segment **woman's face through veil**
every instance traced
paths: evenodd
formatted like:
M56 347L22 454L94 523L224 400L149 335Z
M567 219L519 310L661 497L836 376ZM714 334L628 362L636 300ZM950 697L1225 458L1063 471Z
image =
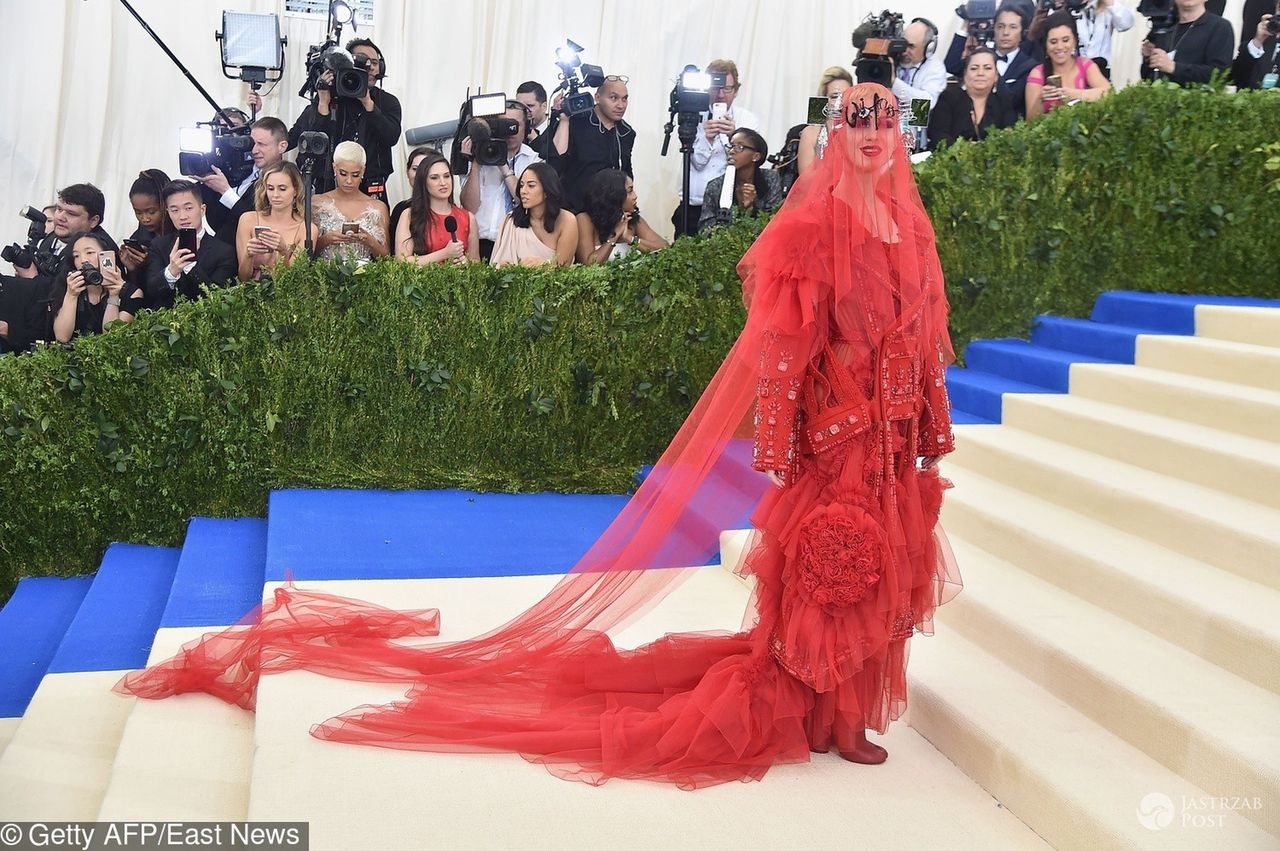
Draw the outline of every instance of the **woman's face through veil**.
M882 97L879 92L890 93L880 87L871 88L859 86L845 93L844 115L846 152L853 170L879 177L887 173L902 144L900 134L896 99Z

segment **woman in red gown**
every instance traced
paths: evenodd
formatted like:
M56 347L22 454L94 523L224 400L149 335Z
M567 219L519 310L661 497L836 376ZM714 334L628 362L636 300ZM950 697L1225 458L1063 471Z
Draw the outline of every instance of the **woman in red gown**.
M897 102L883 86L859 85L847 91L824 157L797 182L784 206L739 265L749 310L743 333L649 478L583 559L544 599L506 625L476 638L448 644L413 641L439 632L437 611L402 612L286 586L241 625L190 644L176 658L126 677L116 689L148 699L201 690L252 710L259 675L298 668L343 678L409 683L405 700L353 711L312 728L318 738L402 749L516 752L564 777L598 784L615 777L660 780L687 788L762 777L770 766L833 750L855 763L882 763L886 751L866 739L867 728L881 732L905 710L908 638L917 630L930 634L933 610L958 592L961 582L937 522L944 485L933 464L952 447L943 371L951 359L943 284L930 224L916 191L898 127ZM737 522L753 504L754 539L742 570L755 576L756 592L740 633L672 633L635 650L618 651L607 634L641 615L716 549L718 532ZM756 466L777 484L760 499L760 479L716 463L754 408Z

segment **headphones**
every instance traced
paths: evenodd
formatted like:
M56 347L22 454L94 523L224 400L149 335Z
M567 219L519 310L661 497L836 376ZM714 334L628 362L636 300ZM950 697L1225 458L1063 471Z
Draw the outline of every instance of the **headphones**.
M376 78L376 82L380 83L387 75L387 67L383 53L372 41L368 39L361 38L351 40L346 47L347 52L351 53L355 47L365 46L372 48L377 55L379 64L379 72Z
M930 38L925 47L924 57L926 60L932 58L938 48L939 29L933 22L926 18L922 17L915 17L910 23L921 22L929 29L930 34Z
M530 107L522 102L514 99L508 99L506 102L506 109L519 109L522 113L524 117L524 134L521 142L527 143L534 129L532 125L532 115Z

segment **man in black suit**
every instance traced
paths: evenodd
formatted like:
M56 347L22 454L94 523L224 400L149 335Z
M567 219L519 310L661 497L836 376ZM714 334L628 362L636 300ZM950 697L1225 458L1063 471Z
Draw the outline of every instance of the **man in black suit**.
M258 179L263 170L281 161L289 147L288 128L280 119L267 116L254 122L250 134L253 143L251 151L254 167L248 178L233 190L235 199L225 217L217 224L213 224L217 238L235 248L237 228L241 215L254 209ZM219 200L224 204L226 195Z
M1165 35L1160 45L1144 40L1142 47L1143 63L1140 75L1145 79L1152 79L1157 73L1163 78L1183 86L1190 86L1208 83L1215 72L1227 70L1232 65L1234 35L1231 25L1225 19L1206 10L1205 0L1176 0L1178 22L1173 31Z
M1037 47L1025 39L1027 22L1019 8L1009 3L1004 3L997 13L994 26L994 37L997 60L998 89L1011 99L1020 118L1025 117L1025 88L1028 75L1042 60ZM965 58L977 45L967 33L966 21L954 37L945 61L947 72L958 78L963 78Z
M202 285L223 286L235 278L238 266L235 250L205 230L205 205L200 197L199 184L182 180L170 182L163 190L163 202L177 231L157 238L152 242L143 280L143 306L154 309L172 306L178 293L192 299L200 298ZM181 247L180 238L185 230L194 231L198 245L195 253ZM136 293L126 297L137 298Z
M1272 73L1280 62L1280 56L1277 52L1277 36L1269 32L1268 24L1276 19L1280 4L1273 4L1273 0L1247 0L1244 11L1244 28L1239 51L1232 70L1233 79L1238 89L1253 88L1262 88L1267 74ZM1256 14L1257 20L1251 20L1251 16Z

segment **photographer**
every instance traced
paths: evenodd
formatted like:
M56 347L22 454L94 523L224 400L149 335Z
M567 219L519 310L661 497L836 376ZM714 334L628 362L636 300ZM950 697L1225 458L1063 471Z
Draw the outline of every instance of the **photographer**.
M400 139L402 110L399 99L376 86L385 76L385 64L382 53L370 39L358 38L347 43L346 48L359 68L366 68L369 90L362 99L334 98L332 89L334 74L328 69L321 75L315 98L289 131L290 147L296 147L302 133L311 131L327 133L331 152L343 141L357 142L365 149L367 158L361 191L387 204L386 181L394 171L392 150ZM315 192L322 193L333 191L336 185L327 159L318 165L315 172Z
M1215 71L1226 70L1232 64L1234 36L1231 25L1224 19L1206 10L1205 0L1175 0L1178 16L1177 26L1162 39L1163 46L1158 46L1149 40L1143 42L1142 52L1145 62L1140 72L1144 79L1153 79L1157 73L1175 83L1185 86L1208 83Z
M1088 0L1081 5L1078 0L1052 0L1049 4L1041 3L1038 7L1030 29L1030 37L1034 40L1039 40L1043 32L1045 22L1050 14L1057 11L1068 11L1076 18L1080 47L1080 56L1095 60L1105 76L1109 78L1112 59L1112 45L1114 33L1127 31L1133 27L1135 20L1134 10L1113 0Z
M45 253L59 259L65 256L68 247L66 241L73 233L92 232L105 238L111 250L116 252L117 246L100 226L105 212L105 196L94 184L72 184L59 191L55 212L52 218L53 227L46 237L39 242L36 251ZM15 266L14 275L19 278L35 279L40 276L37 263L23 267Z
M217 224L211 223L218 238L230 245L235 246L238 225L241 217L255 208L256 190L260 175L268 168L282 162L289 145L288 127L277 118L267 116L259 119L253 123L250 132L253 168L249 175L235 188L219 196L219 203L226 207L228 199L233 199L226 214L222 216ZM208 176L200 180L208 187Z
M1037 45L1025 39L1026 19L1018 7L1005 3L996 14L992 30L999 88L1009 96L1020 117L1025 113L1024 99L1027 77L1041 60ZM963 78L965 59L979 46L976 40L967 33L968 21L961 17L962 22L948 52L945 64L949 73L959 78Z
M1280 29L1274 25L1280 22L1280 17L1273 13L1262 15L1255 28L1252 38L1242 46L1234 71L1237 87L1243 88L1263 89L1267 74L1276 73L1277 66L1280 61L1280 45L1276 34ZM1275 87L1274 81L1271 87Z
M488 262L504 218L518 204L518 177L530 164L543 161L525 141L530 131L530 111L522 102L509 99L504 116L518 122L518 132L506 139L506 161L498 165L491 166L472 163L468 172L462 179L460 198L461 206L475 215L478 233L480 257ZM468 136L460 145L465 156L472 155L472 140Z
M701 202L709 181L724 174L728 163L727 147L731 135L739 128L758 129L761 125L757 116L735 103L741 87L741 80L736 63L732 60L717 59L707 64L705 71L709 74L725 74L725 86L712 86L710 93L711 109L699 124L691 158L689 211L690 235L698 233L701 216ZM684 235L684 198L671 215L676 237Z
M556 124L552 122L548 106L548 97L545 88L536 81L526 81L517 86L515 98L529 110L530 128L528 144L543 160L547 157L545 150L552 142Z
M140 299L122 307L121 294L125 284L117 263L102 264L102 255L110 250L100 236L89 231L72 236L62 270L54 282L49 304L54 311L50 338L62 343L69 343L74 336L100 334L110 325L118 321L129 322L141 307Z
M908 45L897 64L892 91L899 101L908 105L915 99L928 99L931 109L947 85L948 73L943 61L935 55L939 33L937 27L927 18L916 18L902 31Z
M165 207L177 231L157 238L152 242L143 281L146 308L158 309L172 306L178 292L190 299L200 298L202 285L222 286L236 276L238 264L234 248L215 238L208 229L205 220L206 208L199 191L200 184L184 180L174 180L165 187L162 194ZM193 235L196 246L195 252L183 246L188 234Z
M560 176L563 183L566 209L575 213L582 210L586 188L590 180L597 172L614 167L633 177L632 152L635 141L635 132L624 119L628 104L627 76L608 75L596 91L594 108L589 112L560 120L553 136L553 144L548 148L549 160Z
M187 178L200 183L202 200L207 209L206 219L211 229L216 232L223 227L232 215L232 210L252 183L252 175L246 175L234 187L219 166L211 164L211 171L204 176L194 175ZM211 122L218 127L231 129L243 127L250 122L249 116L240 109L233 107L224 107L223 114L215 114Z

